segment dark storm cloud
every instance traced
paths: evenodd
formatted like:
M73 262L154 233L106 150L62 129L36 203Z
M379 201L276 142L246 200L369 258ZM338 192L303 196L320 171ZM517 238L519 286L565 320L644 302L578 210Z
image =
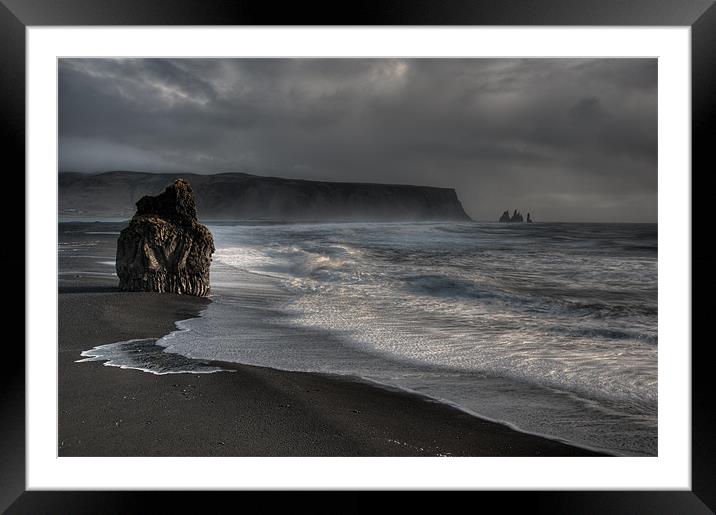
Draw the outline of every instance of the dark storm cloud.
M476 219L493 220L506 208L531 211L538 220L655 221L657 184L657 63L652 59L142 59L61 59L59 77L60 170L92 171L119 169L204 172L241 171L263 175L346 181L402 183L455 187L467 211Z

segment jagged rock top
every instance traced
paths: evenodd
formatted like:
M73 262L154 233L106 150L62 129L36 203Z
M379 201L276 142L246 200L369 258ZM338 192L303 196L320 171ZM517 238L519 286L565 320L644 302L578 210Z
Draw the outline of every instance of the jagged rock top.
M182 179L177 179L174 183L166 188L163 193L156 196L144 196L136 203L137 209L135 216L150 215L155 215L181 225L190 225L198 220L194 195L191 187L188 182Z
M524 218L522 214L516 208L511 217L508 210L504 211L500 218L499 217L499 222L513 223L516 222L523 222ZM530 216L530 212L527 215L527 222L532 222Z

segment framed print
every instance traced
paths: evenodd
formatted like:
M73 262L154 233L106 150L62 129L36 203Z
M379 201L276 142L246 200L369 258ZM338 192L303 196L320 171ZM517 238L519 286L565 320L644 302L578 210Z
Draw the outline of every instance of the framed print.
M691 198L693 176L704 182L713 112L715 10L711 2L665 3L656 9L644 2L447 3L439 7L393 1L360 9L351 18L312 8L274 10L248 3L207 7L191 1L163 6L5 1L2 5L3 130L10 153L6 186L26 224L9 223L13 244L2 250L5 265L25 272L25 352L18 351L5 380L2 500L9 513L44 512L63 502L68 512L99 509L106 503L123 512L136 494L76 492L80 490L465 490L519 501L546 512L708 512L713 509L713 411L706 371L709 346L693 332L693 314L710 308L709 300L692 302L692 264L710 265L710 251L692 251L694 228L708 219Z

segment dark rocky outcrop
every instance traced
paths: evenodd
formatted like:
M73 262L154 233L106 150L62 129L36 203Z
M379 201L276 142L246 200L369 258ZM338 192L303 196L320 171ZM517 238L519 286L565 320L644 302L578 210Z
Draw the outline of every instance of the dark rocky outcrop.
M242 173L221 173L212 175L182 174L183 178L190 182L203 220L252 220L328 222L391 221L440 221L445 220L470 221L454 189L423 186L315 181L259 176ZM59 213L62 220L90 220L131 217L134 212L134 205L141 196L158 192L177 176L172 174L116 171L97 174L84 174L65 172L59 173Z
M507 223L522 222L524 221L524 217L516 208L511 216L508 210L504 211L499 220L499 222ZM530 214L528 212L527 217L527 222L533 222L530 218Z
M198 223L194 194L187 180L178 179L158 196L144 196L136 204L137 210L128 227L121 231L117 244L116 267L120 290L132 291L166 292L199 296L207 296L210 290L209 272L212 255L215 249L211 232L203 225Z

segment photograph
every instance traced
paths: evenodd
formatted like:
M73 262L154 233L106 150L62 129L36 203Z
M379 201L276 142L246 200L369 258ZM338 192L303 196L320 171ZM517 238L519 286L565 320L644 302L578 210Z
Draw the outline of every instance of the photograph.
M388 0L338 10L308 3L277 6L253 2L110 0L0 0L0 80L7 231L0 258L6 272L7 321L23 334L24 346L7 337L0 438L0 512L15 515L42 513L138 513L156 501L166 510L197 511L220 502L264 510L283 498L293 506L356 513L373 509L375 493L403 492L421 508L428 493L447 510L486 500L513 511L556 514L714 513L715 418L711 395L711 346L701 330L713 304L709 291L713 254L705 240L712 178L716 72L715 0L538 0L416 2Z
M437 461L458 457L659 457L658 58L644 58L293 57L71 57L57 58L57 388L57 457L430 457Z

